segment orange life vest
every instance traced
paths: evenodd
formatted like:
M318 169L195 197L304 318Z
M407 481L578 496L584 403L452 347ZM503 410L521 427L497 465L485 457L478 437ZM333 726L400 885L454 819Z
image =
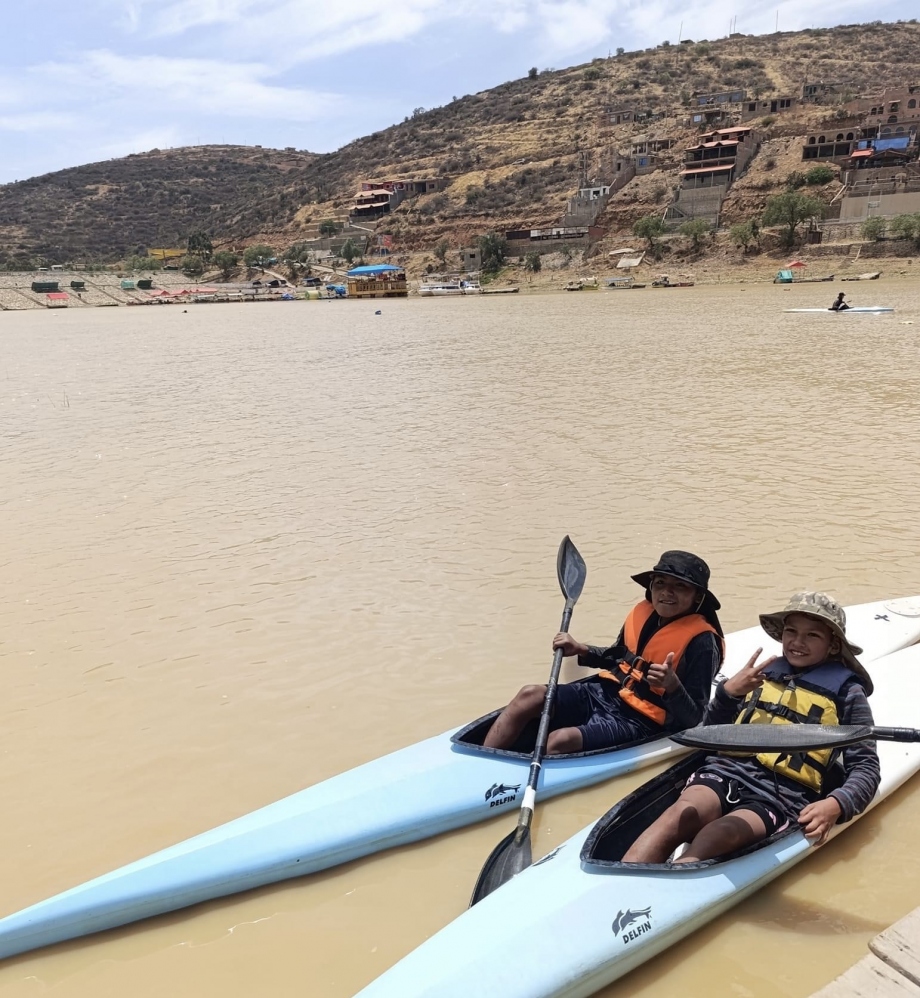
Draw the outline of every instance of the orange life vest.
M641 658L638 649L642 629L654 611L651 603L644 599L631 610L624 623L622 640L630 654L628 659L620 659L617 671L601 670L598 676L618 683L619 697L627 704L645 717L660 725L665 725L667 713L664 700L665 689L648 683L646 676L649 662L662 663L670 652L674 654L675 670L679 676L684 654L691 640L700 634L711 632L719 637L724 657L724 643L715 628L700 614L689 614L662 625L651 637L643 648Z

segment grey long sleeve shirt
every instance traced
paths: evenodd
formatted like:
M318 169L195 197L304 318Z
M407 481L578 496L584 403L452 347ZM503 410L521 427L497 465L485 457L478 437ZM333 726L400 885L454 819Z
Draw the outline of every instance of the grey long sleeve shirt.
M775 778L772 772L752 758L735 758L723 756L712 756L706 759L705 769L738 780L753 790L780 801L789 817L795 819L807 804L819 798L817 794L787 779ZM847 822L867 808L880 784L880 767L875 742L864 741L843 749L842 760L845 776L843 785L827 794L837 800L842 809L838 823ZM846 725L872 725L874 721L865 691L859 683L851 683L847 689L840 723ZM725 693L724 682L719 685L704 715L703 724L733 723L740 712L743 700Z

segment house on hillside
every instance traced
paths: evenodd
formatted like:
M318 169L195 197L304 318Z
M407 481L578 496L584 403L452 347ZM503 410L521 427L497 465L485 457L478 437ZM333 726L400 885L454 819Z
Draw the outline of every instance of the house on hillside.
M355 194L352 208L349 213L351 217L361 219L375 219L387 214L400 204L404 198L404 193L384 188L363 189Z
M845 162L844 167L848 170L865 170L902 167L917 157L917 136L915 131L909 134L888 138L879 138L860 141Z
M813 160L845 160L856 147L862 137L858 129L833 133L830 132L807 136L802 148L802 161Z
M422 178L371 180L362 183L361 189L365 191L386 189L392 192L401 192L404 197L413 197L442 190L449 184L449 177L426 177Z
M738 127L718 130L702 135L699 143L687 148L685 158L684 167L680 174L682 190L691 190L696 188L721 186L727 189L741 173L759 146L759 137L751 127Z
M804 83L802 90L802 101L806 103L820 104L829 103L835 103L843 96L849 93L859 92L859 85L853 81L844 81L832 82L818 81L811 83Z
M639 111L636 107L627 107L625 108L604 110L601 114L599 124L603 127L615 127L623 124L638 123L648 121L650 116L648 111Z
M867 127L877 125L880 130L883 125L893 126L920 122L920 85L887 88L880 93L857 98L847 103L844 108L848 114L862 118Z
M800 103L796 97L784 96L782 97L775 97L759 100L746 101L743 105L741 111L741 122L764 116L781 114L791 111Z
M745 90L740 89L704 94L698 92L693 94L690 101L691 105L697 107L704 107L729 103L742 103L746 98Z

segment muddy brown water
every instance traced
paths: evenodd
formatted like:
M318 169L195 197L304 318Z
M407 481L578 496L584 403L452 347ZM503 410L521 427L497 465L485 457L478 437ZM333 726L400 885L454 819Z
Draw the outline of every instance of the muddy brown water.
M799 587L828 587L847 603L920 592L920 290L915 282L848 285L856 303L896 305L890 316L786 315L781 308L830 304L828 288L762 285L466 299L135 308L0 315L0 752L0 909L5 914L382 754L464 722L505 701L521 684L544 679L563 604L555 582L556 546L568 531L588 562L588 578L571 630L585 640L610 641L639 590L628 578L668 547L689 547L709 559L727 630L748 625ZM300 879L0 963L0 996L115 996L349 996L463 910L483 860L515 820L505 817ZM806 996L864 953L867 939L920 901L914 829L920 817L920 782L914 782L813 858L602 995ZM538 805L534 846L538 856L587 824L656 769Z

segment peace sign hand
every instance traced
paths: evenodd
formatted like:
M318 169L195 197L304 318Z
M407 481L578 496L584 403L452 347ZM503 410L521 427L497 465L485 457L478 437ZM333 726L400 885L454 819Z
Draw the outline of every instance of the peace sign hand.
M741 698L763 685L764 679L761 674L764 669L776 660L777 656L773 655L758 664L757 660L763 649L759 647L740 671L724 682L724 692L735 698Z

